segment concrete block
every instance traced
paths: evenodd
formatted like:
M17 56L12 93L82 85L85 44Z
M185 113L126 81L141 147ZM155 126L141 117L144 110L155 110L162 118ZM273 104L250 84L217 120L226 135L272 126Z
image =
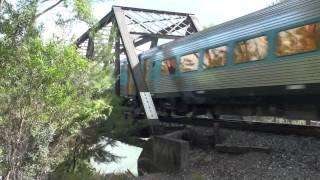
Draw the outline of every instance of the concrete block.
M138 160L138 167L139 175L146 173L151 173L167 171L172 172L181 170L188 166L189 160L189 142L181 139L184 132L182 131L178 131L176 132L160 136L155 136L149 139L150 140L144 144L143 150Z
M176 139L168 137L160 136L158 136L153 138L153 161L160 170L165 171L178 171L188 166L189 160L189 144L188 142L181 139Z

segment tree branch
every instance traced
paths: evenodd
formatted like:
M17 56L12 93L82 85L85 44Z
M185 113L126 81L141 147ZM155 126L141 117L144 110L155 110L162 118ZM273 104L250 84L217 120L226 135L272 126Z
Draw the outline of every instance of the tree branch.
M57 6L63 2L63 0L60 0L54 4L43 11L41 13L37 14L35 18L37 18L49 11Z

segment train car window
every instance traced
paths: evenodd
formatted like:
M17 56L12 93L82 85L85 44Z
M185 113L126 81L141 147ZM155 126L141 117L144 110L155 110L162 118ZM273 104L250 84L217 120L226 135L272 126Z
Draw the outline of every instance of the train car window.
M262 36L260 37L238 42L234 50L235 58L235 63L242 63L250 61L255 61L264 59L267 55L268 47L268 37L266 36Z
M176 59L174 58L170 58L168 59L167 59L161 62L161 75L163 76L167 76L171 74L175 74L176 70Z
M128 96L131 96L135 94L135 87L134 82L131 71L129 65L128 66L127 73L128 73L127 92Z
M150 64L151 66L152 61L151 61L147 59L145 60L144 61L144 72L143 70L144 74L144 78L145 82L149 81L149 80L151 69Z
M283 56L312 51L318 49L320 41L320 23L316 23L318 24L311 24L291 29L284 31L279 32L277 36L277 48L276 55L279 56Z
M220 66L224 66L226 64L227 58L227 46L221 46L216 48L208 49L205 51L204 56L203 68L206 69Z
M185 72L194 71L198 69L199 61L199 53L195 53L187 55L181 57L180 59L180 63L179 68L180 72Z

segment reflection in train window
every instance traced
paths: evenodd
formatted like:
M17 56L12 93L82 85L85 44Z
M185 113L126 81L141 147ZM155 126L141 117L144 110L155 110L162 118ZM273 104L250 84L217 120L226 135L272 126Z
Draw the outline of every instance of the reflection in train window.
M227 46L222 46L220 47L209 49L206 50L204 56L203 68L205 69L210 68L221 66L224 66L226 64L227 56Z
M127 91L128 96L134 95L135 91L135 86L134 81L132 75L132 73L128 64L128 68L127 71L128 69L127 73L128 72Z
M320 42L320 24L318 23L316 24L311 24L300 27L279 32L277 38L277 50L276 55L278 56L282 56L300 53L312 51L317 49Z
M171 74L175 74L176 68L176 59L174 58L170 58L161 62L161 75L163 76L167 76Z
M144 78L145 82L148 82L149 80L149 78L151 74L151 69L152 69L151 65L152 61L147 59L145 60L144 61L144 70L143 68L144 72L143 70L144 74Z
M268 45L268 40L267 36L263 36L259 37L243 41L240 41L236 46L234 50L235 58L235 63L241 63L251 61L255 61L264 59L267 55Z
M180 72L186 72L193 71L198 69L199 61L199 53L195 53L187 55L181 57L180 60L180 64L179 66Z

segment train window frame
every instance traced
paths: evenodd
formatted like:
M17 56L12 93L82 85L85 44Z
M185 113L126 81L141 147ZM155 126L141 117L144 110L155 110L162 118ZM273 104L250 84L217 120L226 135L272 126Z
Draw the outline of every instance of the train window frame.
M289 28L287 27L275 30L277 31L275 33L274 31L274 36L275 40L274 45L275 46L273 54L276 58L283 58L293 56L299 56L299 55L312 53L320 51L320 41L318 45L316 41L316 48L313 50L300 52L289 54L282 55L278 55L278 40L279 36L278 36L281 32L290 30L298 28L309 25L315 24L319 24L319 29L320 27L320 21L310 21L308 22L306 24L306 22L293 25L292 24ZM320 31L319 34L320 36Z
M258 63L262 61L267 59L270 55L269 51L271 47L270 46L270 42L272 43L270 35L267 33L262 33L264 34L260 34L252 36L242 38L234 41L233 47L229 49L232 54L232 60L233 64L238 65L250 63ZM236 62L236 55L235 51L237 46L240 42L246 41L258 38L260 38L261 37L267 37L267 42L266 54L263 58L255 60L249 60L242 62Z
M203 48L202 51L201 67L203 70L207 70L221 68L226 67L228 64L229 59L230 55L229 56L229 51L233 49L232 48L229 44L225 44L224 42L224 44L212 46L211 47ZM226 55L225 63L226 64L217 66L209 67L204 67L206 66L205 63L205 54L207 50L219 48L221 47L225 47L227 48L225 53Z
M190 53L186 53L178 56L180 57L177 58L178 62L178 65L177 63L179 71L177 72L182 73L189 73L199 71L201 63L201 51L194 51ZM181 71L181 61L184 56L193 55L193 54L197 54L198 56L198 62L197 66L195 70L185 71Z
M171 57L169 57L159 61L159 69L160 73L159 71L161 77L169 77L174 75L177 74L177 65L178 67L177 57L173 56ZM169 74L165 75L161 72L162 66L162 62L172 60L174 59L175 63L175 69L174 73L170 73L170 72L169 70Z

